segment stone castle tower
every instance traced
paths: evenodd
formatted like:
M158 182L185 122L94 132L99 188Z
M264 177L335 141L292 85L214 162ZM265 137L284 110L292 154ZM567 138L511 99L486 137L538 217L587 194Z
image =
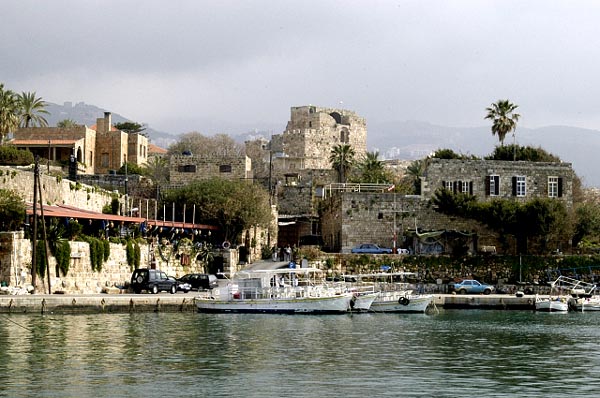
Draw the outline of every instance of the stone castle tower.
M286 130L281 134L271 136L271 151L277 155L274 164L274 169L285 172L291 172L309 169L331 169L329 158L332 149L336 146L342 144L349 144L354 150L356 159L362 158L367 150L367 131L365 119L359 116L354 112L347 110L331 108L309 106L291 107L291 117L287 124Z

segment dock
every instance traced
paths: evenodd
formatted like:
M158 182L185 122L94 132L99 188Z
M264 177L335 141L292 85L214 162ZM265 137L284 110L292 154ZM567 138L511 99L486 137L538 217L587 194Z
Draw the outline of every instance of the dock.
M162 293L156 295L150 294L105 294L83 295L42 294L26 295L0 295L0 313L59 314L98 313L170 312L196 312L197 310L194 300L198 292L172 294ZM502 310L535 310L535 295L522 296L494 294L488 295L469 295L435 294L433 302L438 309L479 309Z

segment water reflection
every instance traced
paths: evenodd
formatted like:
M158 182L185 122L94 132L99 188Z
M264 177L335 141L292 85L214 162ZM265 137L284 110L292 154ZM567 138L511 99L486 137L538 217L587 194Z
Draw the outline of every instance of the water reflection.
M277 397L293 395L301 397L422 396L451 397L474 394L472 387L487 389L485 396L520 396L557 397L567 390L570 396L590 396L596 391L592 383L599 378L600 355L597 350L599 314L541 314L513 311L465 311L455 310L433 315L370 314L324 316L279 316L275 315L146 313L48 316L30 315L5 315L0 322L0 382L5 396L67 397L158 396L167 395Z

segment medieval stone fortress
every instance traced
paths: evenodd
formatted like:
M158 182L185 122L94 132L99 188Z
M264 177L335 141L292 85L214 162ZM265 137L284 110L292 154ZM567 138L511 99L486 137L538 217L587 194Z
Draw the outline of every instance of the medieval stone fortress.
M475 254L485 250L516 252L516 243L508 241L483 223L438 212L432 204L436 191L442 187L449 192L473 195L480 203L502 198L523 202L536 198L550 198L563 203L568 209L573 206L574 173L570 163L463 159L429 159L419 179L418 193L402 194L390 183L354 183L343 180L332 165L331 155L336 146L347 145L353 149L355 160L367 156L367 121L353 111L309 105L293 107L285 130L266 139L257 139L245 142L245 153L177 153L169 157L169 183L163 189L185 186L194 181L215 178L243 180L260 184L268 191L271 199L273 219L268 234L258 228L244 234L256 241L244 261L252 262L262 258L262 248L301 247L307 242L304 238L315 238L326 253L348 253L354 247L365 242L404 250L415 255L441 255L454 251L457 236L466 253ZM15 131L11 144L49 159L65 161L74 156L77 161L79 175L110 175L127 163L143 166L153 156L148 139L142 134L130 134L114 129L108 111L92 126L22 128ZM95 292L128 281L132 268L123 261L124 249L114 248L102 272L93 272L85 255L84 243L72 243L72 266L68 275L53 274L52 284L67 292ZM115 195L90 187L73 191L73 182L42 174L44 201L48 204L86 211L100 212ZM5 280L27 279L27 269L31 251L22 235L2 236L0 255L2 263L1 277ZM121 192L118 196L125 222L155 220L155 227L165 228L169 218L165 206L161 209L157 200L138 200ZM158 267L176 275L191 271L190 264L155 254L162 242L155 240L141 248L141 266ZM215 256L221 258L219 270L232 273L241 268L238 249L245 245L241 241L230 247L217 244ZM31 172L19 171L19 179L4 178L2 186L23 192L26 203L33 203ZM396 162L383 162L398 182L406 171L396 167ZM171 231L185 231L185 220L176 220L172 217ZM554 237L549 247L567 245L563 237ZM171 252L178 260L187 254ZM198 227L195 233L211 235ZM175 221L184 223L175 229Z

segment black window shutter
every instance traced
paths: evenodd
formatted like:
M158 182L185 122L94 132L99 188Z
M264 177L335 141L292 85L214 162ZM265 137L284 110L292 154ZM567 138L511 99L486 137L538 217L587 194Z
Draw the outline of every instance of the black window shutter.
M490 184L490 180L491 176L486 176L485 179L485 195L488 196L492 193L490 191L491 187Z
M446 189L446 182L444 181L442 181L442 188Z
M457 187L457 181L454 181L453 184L453 192L456 193L458 192Z
M469 183L469 194L472 195L473 195L473 183L471 180Z
M558 197L562 197L563 195L563 179L564 178L560 177L558 179Z
M499 176L494 176L495 188L494 193L497 197L499 194Z
M517 178L518 177L514 176L512 178L512 195L515 196L517 195Z

